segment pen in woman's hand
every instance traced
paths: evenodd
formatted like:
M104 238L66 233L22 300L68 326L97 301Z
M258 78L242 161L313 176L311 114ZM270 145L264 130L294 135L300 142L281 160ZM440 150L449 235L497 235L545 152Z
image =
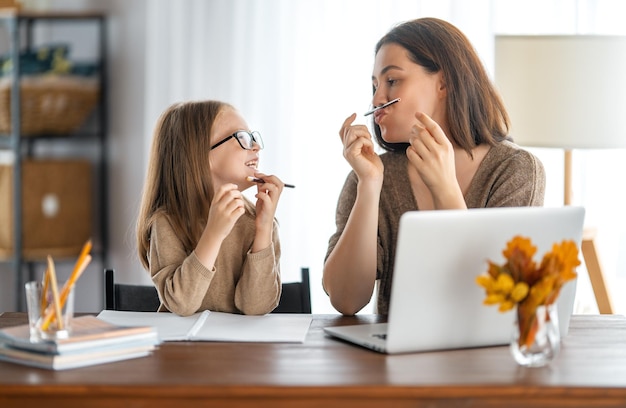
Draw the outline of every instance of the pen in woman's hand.
M265 180L258 178L253 177L251 176L246 177L247 181L259 183L265 183ZM295 185L286 183L285 182L284 187L289 188L295 188Z
M401 98L397 98L395 99L390 101L365 113L364 116L367 116L372 114L379 110L391 105L401 100L399 99Z

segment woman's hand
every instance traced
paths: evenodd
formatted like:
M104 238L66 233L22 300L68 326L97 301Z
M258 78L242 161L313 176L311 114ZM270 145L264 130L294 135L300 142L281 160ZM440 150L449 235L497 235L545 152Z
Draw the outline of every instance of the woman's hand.
M343 154L346 159L357 175L360 181L372 179L382 180L384 167L380 158L374 149L374 146L370 132L365 125L352 125L357 115L353 114L345 120L339 132L342 143L344 147Z
M418 122L412 129L412 134L409 140L410 145L407 149L406 153L409 161L431 193L435 209L443 209L466 208L464 198L456 176L455 151L451 143L439 125L424 113L416 113L416 118Z

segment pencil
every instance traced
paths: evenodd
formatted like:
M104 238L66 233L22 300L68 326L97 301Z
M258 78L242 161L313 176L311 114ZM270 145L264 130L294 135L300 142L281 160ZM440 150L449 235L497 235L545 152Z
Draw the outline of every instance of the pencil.
M54 313L56 314L57 324L58 329L61 330L63 329L63 322L58 289L56 276L53 259L49 254L47 258L48 263L48 267L50 279L50 285L52 290L53 296ZM42 325L42 330L47 330L49 323L49 321L47 325L45 320Z
M59 297L59 310L63 310L71 289L72 288L91 260L91 256L88 255L91 250L91 241L89 238L81 250L71 275L61 290L61 294ZM42 316L43 320L41 324L41 328L47 331L53 319L56 307L54 309L50 309ZM48 271L50 268L48 265ZM52 265L53 269L54 265Z
M63 308L68 297L70 288L72 287L90 260L83 266L84 261L86 257L90 251L92 247L92 243L90 239L83 245L80 253L69 279L66 282L61 292L60 299L60 304L61 308ZM51 309L43 318L42 328L47 329L50 323L53 316L53 312Z
M60 302L61 308L64 307L70 292L78 279L82 274L92 259L91 255L88 254L92 247L91 240L88 240L81 251L72 273L62 289L60 296ZM53 310L49 310L45 316L41 327L46 330L51 322L54 315Z
M72 282L72 284L78 279L78 275L83 271L79 272L84 260L91 250L92 246L91 240L89 238L83 246L74 267L69 279L68 278L68 282Z
M92 259L91 255L86 254L88 255L84 256L80 264L77 265L78 269L74 270L76 271L65 284L61 292L60 299L61 303L61 307L64 307L70 292L74 285L75 285L76 281L82 274Z
M42 319L45 315L45 312L48 306L47 301L47 295L50 277L49 274L49 268L47 267L44 275L44 279L42 289L40 303L40 316Z
M379 110L391 105L395 103L400 101L400 98L397 98L384 104L369 111L364 114L364 116L367 116L372 114Z
M265 183L265 180L261 179L262 178L257 178L250 176L249 175L246 179L247 181L259 183ZM295 185L286 183L285 182L284 187L289 188L295 188Z

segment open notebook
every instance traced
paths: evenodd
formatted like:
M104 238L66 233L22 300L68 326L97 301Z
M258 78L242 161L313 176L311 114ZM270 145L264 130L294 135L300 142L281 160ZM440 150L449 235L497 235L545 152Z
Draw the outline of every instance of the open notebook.
M269 314L261 316L244 315L207 311L199 312L190 316L179 316L173 313L161 312L138 312L103 310L97 317L107 322L123 326L140 326L147 325L156 328L160 341L210 341L233 342L268 342L301 343L305 340L312 318L311 314Z
M585 208L577 207L546 208L542 207L484 209L408 212L401 217L398 238L388 323L324 328L325 332L331 335L380 352L395 353L500 345L510 343L515 312L499 313L496 306L483 306L484 290L476 284L475 277L487 271L487 259L499 263L504 261L502 251L508 241L516 235L528 236L537 247L535 260L539 262L545 253L551 250L553 244L566 239L574 240L580 248ZM557 303L561 336L567 335L575 295L575 281L569 281L562 289Z

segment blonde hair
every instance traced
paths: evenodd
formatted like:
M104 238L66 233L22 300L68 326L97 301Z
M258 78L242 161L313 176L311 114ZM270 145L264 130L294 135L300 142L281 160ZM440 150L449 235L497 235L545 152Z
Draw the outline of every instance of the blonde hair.
M157 122L154 132L148 167L136 229L137 235L137 247L140 260L145 268L149 270L149 255L151 228L157 214L165 214L178 237L180 238L187 253L191 253L202 233L214 193L209 162L211 131L217 117L226 109L235 109L230 105L223 102L209 100L174 104L164 111Z

